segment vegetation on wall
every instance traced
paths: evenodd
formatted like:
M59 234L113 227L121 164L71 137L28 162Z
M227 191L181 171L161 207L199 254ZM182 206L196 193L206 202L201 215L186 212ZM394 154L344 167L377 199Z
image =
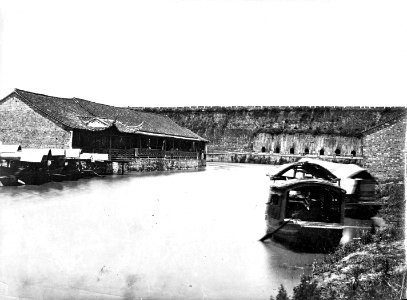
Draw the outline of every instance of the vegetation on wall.
M211 141L208 148L222 151L250 150L250 144L258 133L283 134L308 134L317 135L324 134L351 137L360 137L363 131L383 123L394 119L407 110L401 107L391 108L321 107L254 107L220 107L216 107L138 108L144 110L167 115L180 125L188 128L203 137Z

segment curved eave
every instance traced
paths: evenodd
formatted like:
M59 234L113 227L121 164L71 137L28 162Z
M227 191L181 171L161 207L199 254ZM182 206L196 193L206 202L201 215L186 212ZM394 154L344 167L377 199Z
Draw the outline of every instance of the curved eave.
M185 137L185 136L172 135L160 133L154 133L140 130L136 132L133 133L143 134L141 135L155 136L172 138L188 140L199 141L205 142L209 142L209 141L202 138Z

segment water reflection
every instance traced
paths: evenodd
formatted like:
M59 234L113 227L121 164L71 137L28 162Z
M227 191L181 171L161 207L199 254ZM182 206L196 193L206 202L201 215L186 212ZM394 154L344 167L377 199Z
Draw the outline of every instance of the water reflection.
M295 253L274 242L264 244L257 241L265 233L264 210L268 194L269 179L265 175L273 166L241 164L209 164L205 171L185 172L169 172L112 176L74 182L51 183L40 186L29 186L0 189L0 294L39 299L267 299L276 292L281 283L290 291L299 281L300 275L308 270L313 260L323 255Z

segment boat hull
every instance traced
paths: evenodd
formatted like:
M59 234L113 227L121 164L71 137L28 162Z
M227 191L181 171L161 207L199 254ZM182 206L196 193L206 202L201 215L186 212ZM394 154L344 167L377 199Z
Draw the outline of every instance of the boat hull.
M16 178L16 177L12 175L7 175L9 176L0 176L0 186L16 186L23 185L23 183Z
M320 224L316 225L310 224L305 225L301 224L288 223L288 224L276 231L277 227L270 226L267 231L268 233L272 234L273 239L297 251L310 252L329 252L336 248L339 244L343 234L343 227L339 225L329 224L324 225Z

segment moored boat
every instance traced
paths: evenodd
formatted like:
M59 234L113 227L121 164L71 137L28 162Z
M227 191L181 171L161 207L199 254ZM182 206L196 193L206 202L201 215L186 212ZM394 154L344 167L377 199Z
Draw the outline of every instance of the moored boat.
M0 186L15 186L24 185L25 183L20 180L19 180L13 175L7 175L5 176L0 176Z
M341 239L344 226L344 207L345 203L344 198L346 192L342 189L335 185L326 181L317 179L307 179L297 180L292 180L275 182L270 188L269 200L267 203L266 215L267 225L267 231L265 236L260 240L265 240L271 238L286 244L291 247L303 251L310 251L325 252L330 250L337 246Z
M376 214L381 207L383 203L376 198L375 191L377 183L376 179L372 176L368 170L357 165L353 164L343 164L314 159L302 158L297 162L283 165L271 174L267 174L273 182L283 180L315 178L324 180L333 183L346 191L346 195L345 216L350 217L364 219L369 219Z

